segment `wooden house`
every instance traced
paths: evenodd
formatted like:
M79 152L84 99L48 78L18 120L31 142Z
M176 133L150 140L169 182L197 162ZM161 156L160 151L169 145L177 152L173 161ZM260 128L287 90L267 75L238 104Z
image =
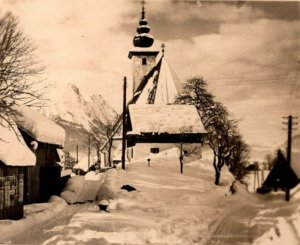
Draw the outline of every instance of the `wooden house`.
M47 202L51 195L59 195L61 184L60 174L61 170L61 166L56 163L60 161L57 150L63 148L65 137L65 130L51 120L26 106L18 107L19 115L17 122L18 127L28 147L30 147L36 156L36 165L26 169L25 174L25 191L24 202L27 204L39 202Z
M23 217L24 191L25 173L28 168L34 167L36 162L36 158L32 151L28 148L17 128L11 129L6 126L0 125L0 194L0 219L19 219Z

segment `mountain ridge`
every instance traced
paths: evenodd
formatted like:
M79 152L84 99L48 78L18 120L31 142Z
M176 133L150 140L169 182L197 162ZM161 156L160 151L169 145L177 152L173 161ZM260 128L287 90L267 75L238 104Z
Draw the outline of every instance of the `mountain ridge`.
M95 94L87 98L82 95L79 89L76 85L70 83L66 86L55 90L49 94L49 102L47 106L43 111L45 115L54 121L66 130L66 137L64 150L70 153L74 158L76 155L76 148L79 147L79 157L87 155L88 149L88 139L91 132L91 128L90 124L93 123L93 119L98 120L105 125L115 119L117 115L115 111L103 98L101 94Z

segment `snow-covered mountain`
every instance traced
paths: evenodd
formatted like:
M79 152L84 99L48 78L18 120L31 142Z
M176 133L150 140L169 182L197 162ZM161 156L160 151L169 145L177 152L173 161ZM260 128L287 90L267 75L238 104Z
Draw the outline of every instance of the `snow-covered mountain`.
M49 102L47 106L43 111L46 116L52 119L64 128L66 132L66 136L65 149L73 154L76 150L76 146L77 144L81 153L87 151L88 143L88 133L90 130L90 123L92 118L96 118L105 124L115 118L117 114L103 98L100 94L94 95L86 99L81 93L78 87L73 84L68 84L67 86L60 88L53 89L49 95Z

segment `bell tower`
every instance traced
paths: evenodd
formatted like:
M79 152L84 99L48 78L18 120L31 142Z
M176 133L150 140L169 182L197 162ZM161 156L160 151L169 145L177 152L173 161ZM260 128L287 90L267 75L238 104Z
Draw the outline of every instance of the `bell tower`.
M156 64L156 58L159 52L159 51L152 47L154 40L153 36L149 33L151 28L147 25L148 23L145 17L145 1L142 1L142 7L141 18L139 22L139 26L137 28L137 33L133 39L133 43L134 47L130 51L128 56L132 61L132 65L133 87L133 95L143 79L153 68Z

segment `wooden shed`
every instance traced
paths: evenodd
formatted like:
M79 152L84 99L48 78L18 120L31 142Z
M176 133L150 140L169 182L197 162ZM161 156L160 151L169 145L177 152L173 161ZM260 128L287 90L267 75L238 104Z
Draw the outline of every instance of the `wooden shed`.
M24 187L25 189L24 203L27 204L39 202L47 202L51 195L59 195L61 184L60 174L61 172L61 166L56 163L60 161L57 150L63 148L65 137L65 130L51 120L31 109L27 107L19 107L20 114L18 119L17 124L27 146L31 148L36 157L36 166L26 168L24 173L25 179Z
M288 188L290 189L295 187L299 182L298 176L288 163L285 157L279 149L277 156L277 159L275 163L268 176L262 185L263 188L276 189L284 189Z
M36 160L35 156L25 143L17 128L11 129L0 124L0 195L0 219L19 219L23 217L24 191L24 182L26 169L31 167L35 165Z

